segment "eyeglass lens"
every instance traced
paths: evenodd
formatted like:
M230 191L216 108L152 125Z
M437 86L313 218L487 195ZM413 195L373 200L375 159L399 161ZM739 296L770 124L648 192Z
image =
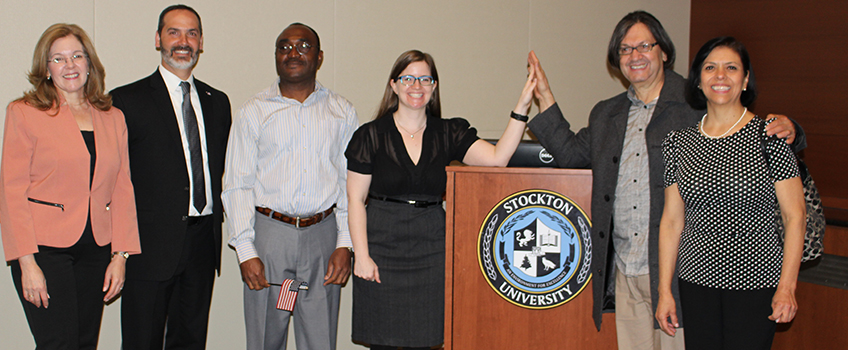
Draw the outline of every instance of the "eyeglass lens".
M634 49L639 52L642 53L646 53L651 51L653 47L657 45L659 43L655 43L649 44L650 43L645 43L643 44L635 46L637 47L624 46L620 48L619 49L619 54L624 55L628 55L632 53Z
M435 80L432 76L426 76L416 77L409 75L405 75L396 79L404 85L409 86L414 84L417 79L422 86L429 86L434 84Z
M287 44L280 46L277 48L281 53L285 54L289 54L293 48L296 49L299 54L304 55L308 53L312 46L306 42L302 42L297 44Z
M57 55L52 58L48 61L48 63L65 64L69 61L76 63L87 57L85 55L81 53L77 53L69 57L60 55Z

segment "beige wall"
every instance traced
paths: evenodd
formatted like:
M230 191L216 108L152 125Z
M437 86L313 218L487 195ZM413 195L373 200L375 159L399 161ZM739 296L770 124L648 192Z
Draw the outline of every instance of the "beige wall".
M362 123L372 118L392 64L401 52L413 48L432 53L439 67L444 116L464 116L486 137L499 138L526 78L526 55L531 48L538 53L560 104L568 108L567 114L574 127L585 126L589 110L598 101L624 91L621 83L610 74L605 62L606 46L615 23L628 12L642 8L656 15L665 26L679 50L676 71L686 72L690 1L676 0L598 0L594 1L528 0L468 1L442 0L415 2L405 0L243 1L206 0L189 2L203 17L205 50L196 69L196 77L229 94L235 112L248 97L270 85L275 78L273 51L275 38L287 24L297 21L309 24L320 34L325 58L318 76L321 83L347 97L356 107ZM47 1L0 0L0 82L0 101L4 105L30 87L24 76L30 66L33 48L42 31L55 22L77 23L91 35L107 73L107 89L132 82L153 72L160 59L154 48L154 34L159 11L173 3L164 1ZM225 247L222 277L217 279L210 322L209 349L240 349L244 343L240 278L234 253ZM8 271L0 271L0 339L3 348L16 349L34 346ZM119 301L106 308L100 340L102 349L120 348ZM363 349L350 343L350 286L343 289L339 331L339 349Z

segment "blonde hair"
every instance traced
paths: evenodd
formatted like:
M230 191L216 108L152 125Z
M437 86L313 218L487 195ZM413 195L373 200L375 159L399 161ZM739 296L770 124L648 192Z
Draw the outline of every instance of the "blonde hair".
M88 68L89 74L84 89L85 96L90 104L103 111L109 110L112 105L111 95L104 93L104 85L105 72L91 41L83 29L74 24L57 23L46 29L38 41L34 51L31 69L27 76L34 89L28 91L19 99L38 109L46 111L54 108L58 108L59 96L53 81L47 78L48 70L47 66L52 44L57 40L72 35L81 43L88 62Z

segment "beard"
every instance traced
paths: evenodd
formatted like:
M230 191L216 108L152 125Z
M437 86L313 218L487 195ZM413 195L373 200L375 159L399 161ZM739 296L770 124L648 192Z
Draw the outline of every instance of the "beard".
M167 64L176 69L192 69L196 64L198 59L199 53L194 51L190 46L175 46L168 50L160 50L161 57ZM179 50L188 51L191 59L189 61L174 58L174 52Z

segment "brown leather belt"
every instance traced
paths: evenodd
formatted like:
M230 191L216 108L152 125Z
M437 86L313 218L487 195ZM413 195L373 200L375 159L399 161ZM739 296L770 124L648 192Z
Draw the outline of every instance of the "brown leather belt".
M318 223L331 214L336 206L334 203L330 208L322 212L309 217L290 217L278 212L276 212L268 208L256 207L256 211L273 219L289 224L293 225L298 228L307 227Z

